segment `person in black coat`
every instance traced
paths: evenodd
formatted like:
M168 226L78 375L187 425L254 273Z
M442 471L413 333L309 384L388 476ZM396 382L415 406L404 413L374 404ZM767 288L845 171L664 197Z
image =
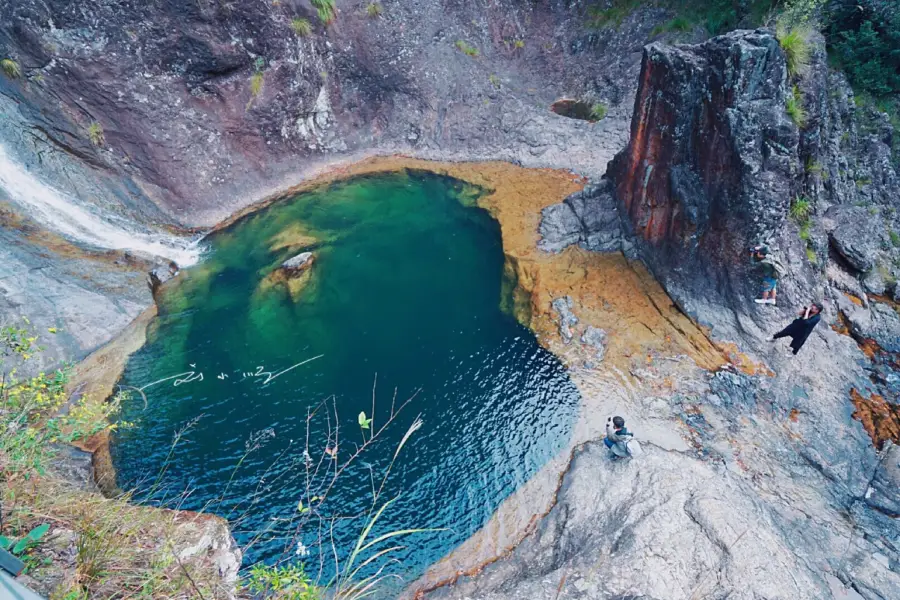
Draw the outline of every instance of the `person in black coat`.
M790 345L793 350L793 354L796 355L805 343L812 331L819 322L821 318L821 314L823 307L821 303L816 302L802 310L799 317L782 330L773 336L772 341L785 337L791 337L792 341Z

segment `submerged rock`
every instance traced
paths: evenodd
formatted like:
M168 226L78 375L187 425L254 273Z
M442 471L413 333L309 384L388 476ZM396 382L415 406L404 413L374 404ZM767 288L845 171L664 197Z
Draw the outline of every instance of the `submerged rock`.
M283 262L280 268L285 271L285 272L288 277L297 277L312 266L315 260L315 255L311 252L303 252Z

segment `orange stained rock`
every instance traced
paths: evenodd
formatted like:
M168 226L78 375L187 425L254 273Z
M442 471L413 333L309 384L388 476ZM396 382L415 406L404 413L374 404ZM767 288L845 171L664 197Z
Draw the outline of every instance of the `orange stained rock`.
M855 389L851 389L850 398L856 409L852 416L861 422L866 431L872 439L873 443L879 450L883 448L885 442L889 440L896 444L900 444L900 405L887 402L882 396L873 393L868 399Z

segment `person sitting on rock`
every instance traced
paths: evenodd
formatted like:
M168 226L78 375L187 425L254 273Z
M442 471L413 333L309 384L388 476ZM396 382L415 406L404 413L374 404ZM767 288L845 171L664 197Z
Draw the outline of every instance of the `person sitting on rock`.
M620 416L608 418L606 426L606 436L604 439L604 444L610 451L613 458L624 458L630 455L627 444L634 436L625 427L625 420Z
M773 336L772 341L785 337L791 337L792 341L790 345L793 350L793 354L796 355L805 343L811 332L820 321L823 308L822 303L816 302L802 310L798 318L782 330Z
M762 293L761 298L754 299L755 303L762 304L776 305L777 290L778 278L785 272L783 267L777 259L772 251L765 245L759 245L751 248L751 258L761 269L763 277Z

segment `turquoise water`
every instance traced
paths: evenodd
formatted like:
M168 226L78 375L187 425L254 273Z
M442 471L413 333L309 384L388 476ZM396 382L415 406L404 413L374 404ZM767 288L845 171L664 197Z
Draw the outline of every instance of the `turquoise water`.
M307 492L307 413L326 401L310 421L309 456L321 479L347 460L361 441L358 413L371 415L376 376L374 426L382 426L395 405L415 396L382 435L343 472L317 511L332 523L339 556L345 555L363 527L358 517L372 505L372 478L377 484L407 429L419 415L424 423L405 446L387 480L381 501L397 497L377 525L380 531L408 528L447 528L443 531L412 535L387 569L410 581L478 529L503 500L566 444L577 412L578 394L558 360L539 346L530 332L501 310L503 257L499 225L483 210L472 206L473 190L453 180L422 172L360 178L321 188L260 211L209 237L210 251L203 264L180 275L180 282L160 297L160 314L148 330L148 343L130 359L121 384L143 389L147 399L133 392L121 417L135 425L116 434L112 448L120 485L155 503L217 513L230 519L239 543L249 546L245 562L297 559L298 540L308 549L307 570L329 569L331 554L318 551L315 519L297 509L300 500L308 507L313 493ZM279 264L309 246L317 257L306 285L293 295L284 285L262 283ZM336 444L327 435L338 422L337 460L322 456ZM290 236L300 244L272 250Z

